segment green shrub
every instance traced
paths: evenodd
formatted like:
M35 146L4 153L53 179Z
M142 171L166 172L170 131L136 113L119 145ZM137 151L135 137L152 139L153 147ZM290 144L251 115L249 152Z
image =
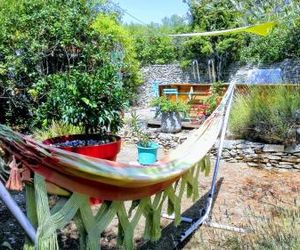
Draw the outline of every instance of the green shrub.
M212 84L210 88L210 96L203 102L208 105L206 112L207 115L211 114L216 108L219 104L224 93L224 84L221 82L216 82Z
M295 129L300 124L295 115L295 111L300 110L300 86L289 87L281 85L279 86L250 86L242 91L244 93L237 94L235 101L233 105L230 120L230 130L238 137L248 139L256 140L269 143L279 143L290 144L294 143L296 133Z
M0 0L0 90L3 95L0 101L0 122L32 128L33 124L37 126L48 126L52 120L60 120L77 125L82 125L88 121L86 129L101 132L101 127L117 129L121 122L119 111L130 98L136 86L139 82L137 71L138 66L129 36L118 23L118 14L103 7L107 1L98 0L94 1L85 0L81 1L73 0L65 1L55 0L51 1L39 0L18 1L12 0Z
M158 97L152 100L151 105L151 106L155 106L159 108L160 112L181 112L185 113L188 112L189 108L189 105L186 103L180 100L174 101L170 99L165 96L160 96L162 97Z

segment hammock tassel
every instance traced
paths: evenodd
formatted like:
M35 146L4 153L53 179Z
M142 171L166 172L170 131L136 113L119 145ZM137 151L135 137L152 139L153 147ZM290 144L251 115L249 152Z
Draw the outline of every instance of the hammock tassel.
M10 169L10 173L9 178L6 184L6 188L10 190L20 191L23 189L23 185L21 175L21 170L18 168L20 164L21 163L17 164L16 161L15 156L13 156L12 160L9 165Z

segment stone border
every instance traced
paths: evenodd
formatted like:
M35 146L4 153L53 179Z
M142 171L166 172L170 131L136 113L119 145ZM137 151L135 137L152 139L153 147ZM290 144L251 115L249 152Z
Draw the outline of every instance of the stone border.
M248 166L253 167L269 168L290 169L300 170L300 144L295 147L285 147L284 145L268 144L259 143L242 140L225 140L224 144L224 148L223 152L222 157L226 162L234 163L239 162L246 162ZM211 152L215 156L218 143L217 143Z

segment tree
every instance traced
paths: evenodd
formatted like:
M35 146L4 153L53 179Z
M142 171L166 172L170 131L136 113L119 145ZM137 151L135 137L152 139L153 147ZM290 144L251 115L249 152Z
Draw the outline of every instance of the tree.
M175 61L177 57L176 49L173 43L172 38L168 36L169 32L158 26L154 26L154 27L150 25L146 26L137 24L131 24L126 26L127 28L134 39L134 42L137 54L137 58L142 65L157 64L164 64L171 63Z
M18 1L14 0L0 0L0 25L1 29L0 38L0 86L2 95L0 99L1 103L1 122L6 122L12 125L26 125L28 129L34 125L47 125L52 119L65 121L77 125L87 124L87 130L93 131L110 128L115 131L121 123L120 111L130 96L125 94L133 92L138 80L136 70L137 65L128 35L118 24L118 13L111 11L103 5L108 1L70 0L55 0L51 1L39 0ZM121 72L125 81L122 83Z
M224 70L228 65L231 62L239 59L239 52L243 44L243 39L241 39L240 35L228 35L226 36L204 37L194 37L187 40L183 43L182 57L184 57L183 66L190 65L192 60L196 59L201 62L208 62L208 60L213 60L215 65L217 81L222 79ZM240 13L234 7L232 1L228 0L219 1L217 0L186 0L190 8L191 18L191 27L190 32L201 32L235 28L239 26L238 20Z
M256 1L255 4L249 0L244 0L238 4L235 3L236 7L241 13L243 9L250 10L244 14L243 19L246 23L250 24L273 20L277 22L277 26L269 36L265 37L246 36L247 46L244 47L241 53L241 60L247 63L251 62L260 63L271 63L281 61L287 58L298 58L300 55L300 47L299 43L300 35L300 9L299 0L279 1L281 0L269 1Z

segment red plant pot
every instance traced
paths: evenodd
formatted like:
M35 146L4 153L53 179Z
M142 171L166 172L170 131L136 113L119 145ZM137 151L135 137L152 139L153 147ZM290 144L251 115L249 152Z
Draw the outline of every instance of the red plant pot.
M118 153L120 152L121 144L121 139L119 136L111 135L107 135L106 137L111 140L114 137L115 141L103 144L96 145L80 146L56 146L59 148L72 152L84 155L107 160L115 161ZM61 143L64 143L68 141L73 141L78 140L82 141L95 140L99 140L103 139L103 136L94 134L88 135L79 134L77 135L72 135L56 137L45 140L43 143L47 145L53 145Z
M111 135L106 135L105 137L110 140L114 139L114 141L108 143L95 145L81 146L56 146L56 147L72 152L84 155L107 160L114 161L116 160L117 155L120 151L121 147L121 139L119 136ZM90 135L85 135L79 134L77 135L72 135L56 137L45 140L43 143L47 145L52 145L64 143L68 141L81 140L79 141L98 140L102 140L103 136L94 134ZM90 200L91 205L95 205L102 202L101 198L97 198L91 197Z

